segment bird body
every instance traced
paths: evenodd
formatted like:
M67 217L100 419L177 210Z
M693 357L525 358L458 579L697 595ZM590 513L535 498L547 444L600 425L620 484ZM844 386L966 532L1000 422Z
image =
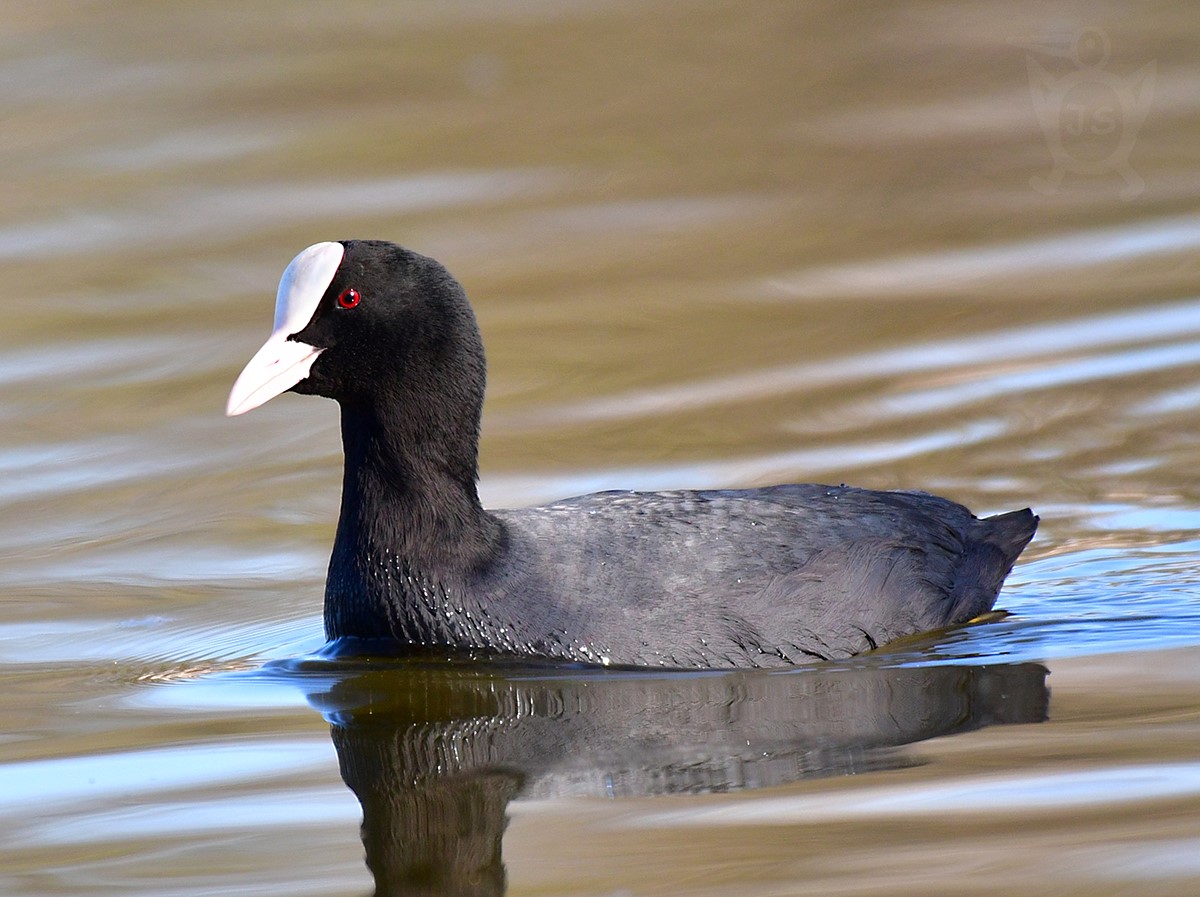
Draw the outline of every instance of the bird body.
M612 665L687 668L782 666L851 656L908 635L965 622L990 609L1012 564L1034 534L1038 519L1029 509L980 520L959 504L921 492L889 492L809 484L739 490L598 493L535 508L485 511L477 495L477 451L485 376L482 340L462 288L436 261L380 240L317 244L301 253L285 271L277 299L275 332L239 377L229 398L229 414L242 413L286 390L330 396L340 403L345 461L342 502L325 594L325 634L357 651L393 654L426 649Z

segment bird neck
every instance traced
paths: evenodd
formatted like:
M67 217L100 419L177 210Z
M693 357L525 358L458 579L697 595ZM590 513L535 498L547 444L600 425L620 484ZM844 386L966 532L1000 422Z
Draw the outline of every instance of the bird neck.
M450 421L444 426L417 411L388 414L375 406L342 404L341 424L345 462L340 516L331 560L326 598L326 626L329 637L386 632L385 619L419 603L434 613L429 601L447 601L474 572L483 569L499 550L503 539L501 523L482 509L476 488L478 422Z

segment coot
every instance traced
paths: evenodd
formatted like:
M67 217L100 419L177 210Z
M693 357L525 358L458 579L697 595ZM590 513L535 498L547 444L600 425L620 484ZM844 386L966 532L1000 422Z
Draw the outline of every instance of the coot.
M462 288L437 261L384 241L321 242L302 251L285 269L278 291L273 333L234 383L226 413L239 415L288 390L338 400L345 460L340 515L327 578L324 617L327 638L355 652L399 654L425 650L595 664L687 668L784 666L847 657L911 634L963 623L989 610L1010 567L1034 534L1039 519L1028 509L979 520L959 504L922 492L887 492L811 484L737 490L599 493L533 508L485 511L477 495L477 448L485 383L485 357L475 318Z

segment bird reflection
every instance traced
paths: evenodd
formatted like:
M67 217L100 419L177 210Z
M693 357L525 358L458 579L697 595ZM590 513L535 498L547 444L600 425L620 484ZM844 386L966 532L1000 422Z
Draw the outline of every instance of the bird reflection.
M394 662L387 665L311 662L295 666L313 703L329 721L343 779L363 806L362 836L377 895L501 895L506 887L501 848L508 802L520 798L578 795L622 796L716 792L771 786L807 778L907 765L903 744L993 724L1042 721L1047 709L1046 669L1039 665L810 668L794 672L656 673Z

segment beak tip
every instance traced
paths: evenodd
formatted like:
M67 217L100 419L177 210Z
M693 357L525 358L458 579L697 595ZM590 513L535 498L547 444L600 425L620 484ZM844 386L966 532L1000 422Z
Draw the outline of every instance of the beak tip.
M262 402L252 402L253 390L248 391L244 385L245 376L240 376L233 386L228 397L225 408L225 416L230 417L239 416L251 410Z
M251 409L243 399L236 399L232 394L226 403L225 412L225 417L235 417L243 414Z

